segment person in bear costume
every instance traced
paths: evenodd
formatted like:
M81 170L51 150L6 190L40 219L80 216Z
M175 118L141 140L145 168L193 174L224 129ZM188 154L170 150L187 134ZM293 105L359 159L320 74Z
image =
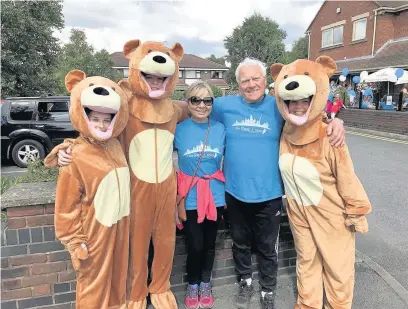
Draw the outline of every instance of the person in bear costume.
M158 42L146 42L142 44L139 40L130 40L124 46L124 54L129 60L129 78L120 80L119 85L129 97L129 121L124 131L119 137L130 167L131 173L130 249L129 268L127 279L127 297L129 309L143 309L147 307L146 298L149 293L153 306L157 309L177 309L176 299L170 290L170 278L175 247L176 217L176 180L172 157L174 136L176 124L188 117L187 112L173 102L169 97L174 90L178 81L179 63L183 55L183 48L179 43L175 43L171 49ZM61 155L64 159L59 158L58 163L64 166L70 163L70 155L67 155L70 141L66 140L63 145L58 146L58 150L63 150ZM151 283L147 287L148 271L148 259L149 245L151 238L154 246L154 255L151 273Z
M329 78L336 70L336 64L330 57L322 56L315 61L299 60L287 65L275 64L271 65L271 73L275 83L277 105L280 112L286 121L281 138L279 163L288 203L287 210L297 253L297 276L298 298L295 309L321 309L323 305L323 287L326 295L324 309L351 309L354 284L355 240L355 232L367 233L368 227L365 215L371 211L371 206L365 191L355 173L349 152L346 145L336 148L331 146L326 135L326 124L322 122L321 114L325 107L329 91ZM298 105L294 111L292 104L303 104L303 108Z
M67 90L71 92L69 115L75 129L80 132L80 137L71 141L72 149L72 164L60 169L56 192L55 211L55 230L57 238L66 246L71 256L73 268L77 271L76 309L126 309L126 286L125 279L128 268L130 205L130 175L128 165L120 143L116 138L125 128L128 118L128 109L127 96L115 82L102 77L86 77L82 71L74 70L67 74L65 81ZM46 165L56 165L56 154L61 146L55 148L45 160Z
M178 80L179 63L183 55L183 48L179 43L175 43L171 49L158 42L146 42L142 44L139 40L131 40L124 45L124 54L129 60L129 75L128 80L123 80L118 83L129 94L129 122L120 138L131 169L131 220L130 243L131 248L128 277L128 309L139 309L146 308L146 297L149 293L153 306L157 309L177 309L177 303L170 289L170 278L175 247L176 223L175 219L176 205L176 184L175 171L172 158L174 135L177 123L185 119L188 115L179 106L175 105L169 97L174 90ZM147 264L150 239L153 238L154 256L152 266L152 282L147 287L148 269ZM147 79L161 78L161 83L153 88Z

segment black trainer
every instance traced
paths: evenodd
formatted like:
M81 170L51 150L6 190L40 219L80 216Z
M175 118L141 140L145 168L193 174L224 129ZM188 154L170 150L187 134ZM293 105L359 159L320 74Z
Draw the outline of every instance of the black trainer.
M246 280L241 280L239 283L239 288L238 293L236 296L236 307L239 309L248 309L250 304L251 299L254 293L254 289L253 284L249 285L248 285Z
M275 295L271 293L267 293L263 298L261 293L260 301L261 305L261 309L274 309L274 301Z

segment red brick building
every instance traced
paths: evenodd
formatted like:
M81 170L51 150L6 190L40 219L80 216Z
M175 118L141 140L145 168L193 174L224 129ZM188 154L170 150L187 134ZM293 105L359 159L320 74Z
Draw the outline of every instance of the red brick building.
M309 36L309 59L313 60L322 55L327 55L336 60L339 73L343 67L348 67L351 73L358 73L365 70L371 73L383 68L390 67L408 68L408 1L329 1L324 2L305 33Z

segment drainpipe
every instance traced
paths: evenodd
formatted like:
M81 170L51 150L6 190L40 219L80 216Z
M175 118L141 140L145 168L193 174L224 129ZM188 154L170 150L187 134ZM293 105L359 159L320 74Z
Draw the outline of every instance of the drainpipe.
M372 47L371 56L374 56L375 43L376 35L376 31L377 15L378 11L376 10L374 10L375 14L374 21L373 38L372 43Z
M310 31L307 31L308 39L308 60L310 60L310 56L311 40L311 35Z

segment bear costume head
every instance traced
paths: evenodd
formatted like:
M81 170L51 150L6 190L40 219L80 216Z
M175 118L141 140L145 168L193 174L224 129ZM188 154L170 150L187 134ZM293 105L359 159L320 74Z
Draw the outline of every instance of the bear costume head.
M129 59L129 74L128 79L133 92L140 96L152 99L160 99L168 97L174 90L178 81L179 63L183 56L183 48L179 43L175 43L171 49L158 42L149 41L142 44L139 40L130 40L124 46L124 54L127 59ZM157 90L151 90L145 78L146 74L164 78L164 81L161 89Z
M270 66L271 74L275 82L275 95L277 102L278 109L286 122L296 126L300 126L312 122L322 115L322 112L325 108L330 90L329 87L329 78L333 75L337 68L335 61L331 58L327 56L320 56L316 61L304 60L305 59L297 60L287 65L279 64L274 64ZM289 100L299 100L305 98L311 98L310 106L305 115L300 116L289 114L288 107Z
M124 91L114 82L106 78L97 76L91 77L86 77L85 73L79 70L73 70L68 73L65 78L65 85L67 90L71 93L70 98L70 107L69 112L71 121L75 129L80 132L83 136L94 139L98 141L106 141L112 137L116 137L122 132L126 125L129 117L128 104L128 98ZM110 124L106 132L102 132L94 129L90 122L86 113L85 108L95 111L112 114L114 115Z

